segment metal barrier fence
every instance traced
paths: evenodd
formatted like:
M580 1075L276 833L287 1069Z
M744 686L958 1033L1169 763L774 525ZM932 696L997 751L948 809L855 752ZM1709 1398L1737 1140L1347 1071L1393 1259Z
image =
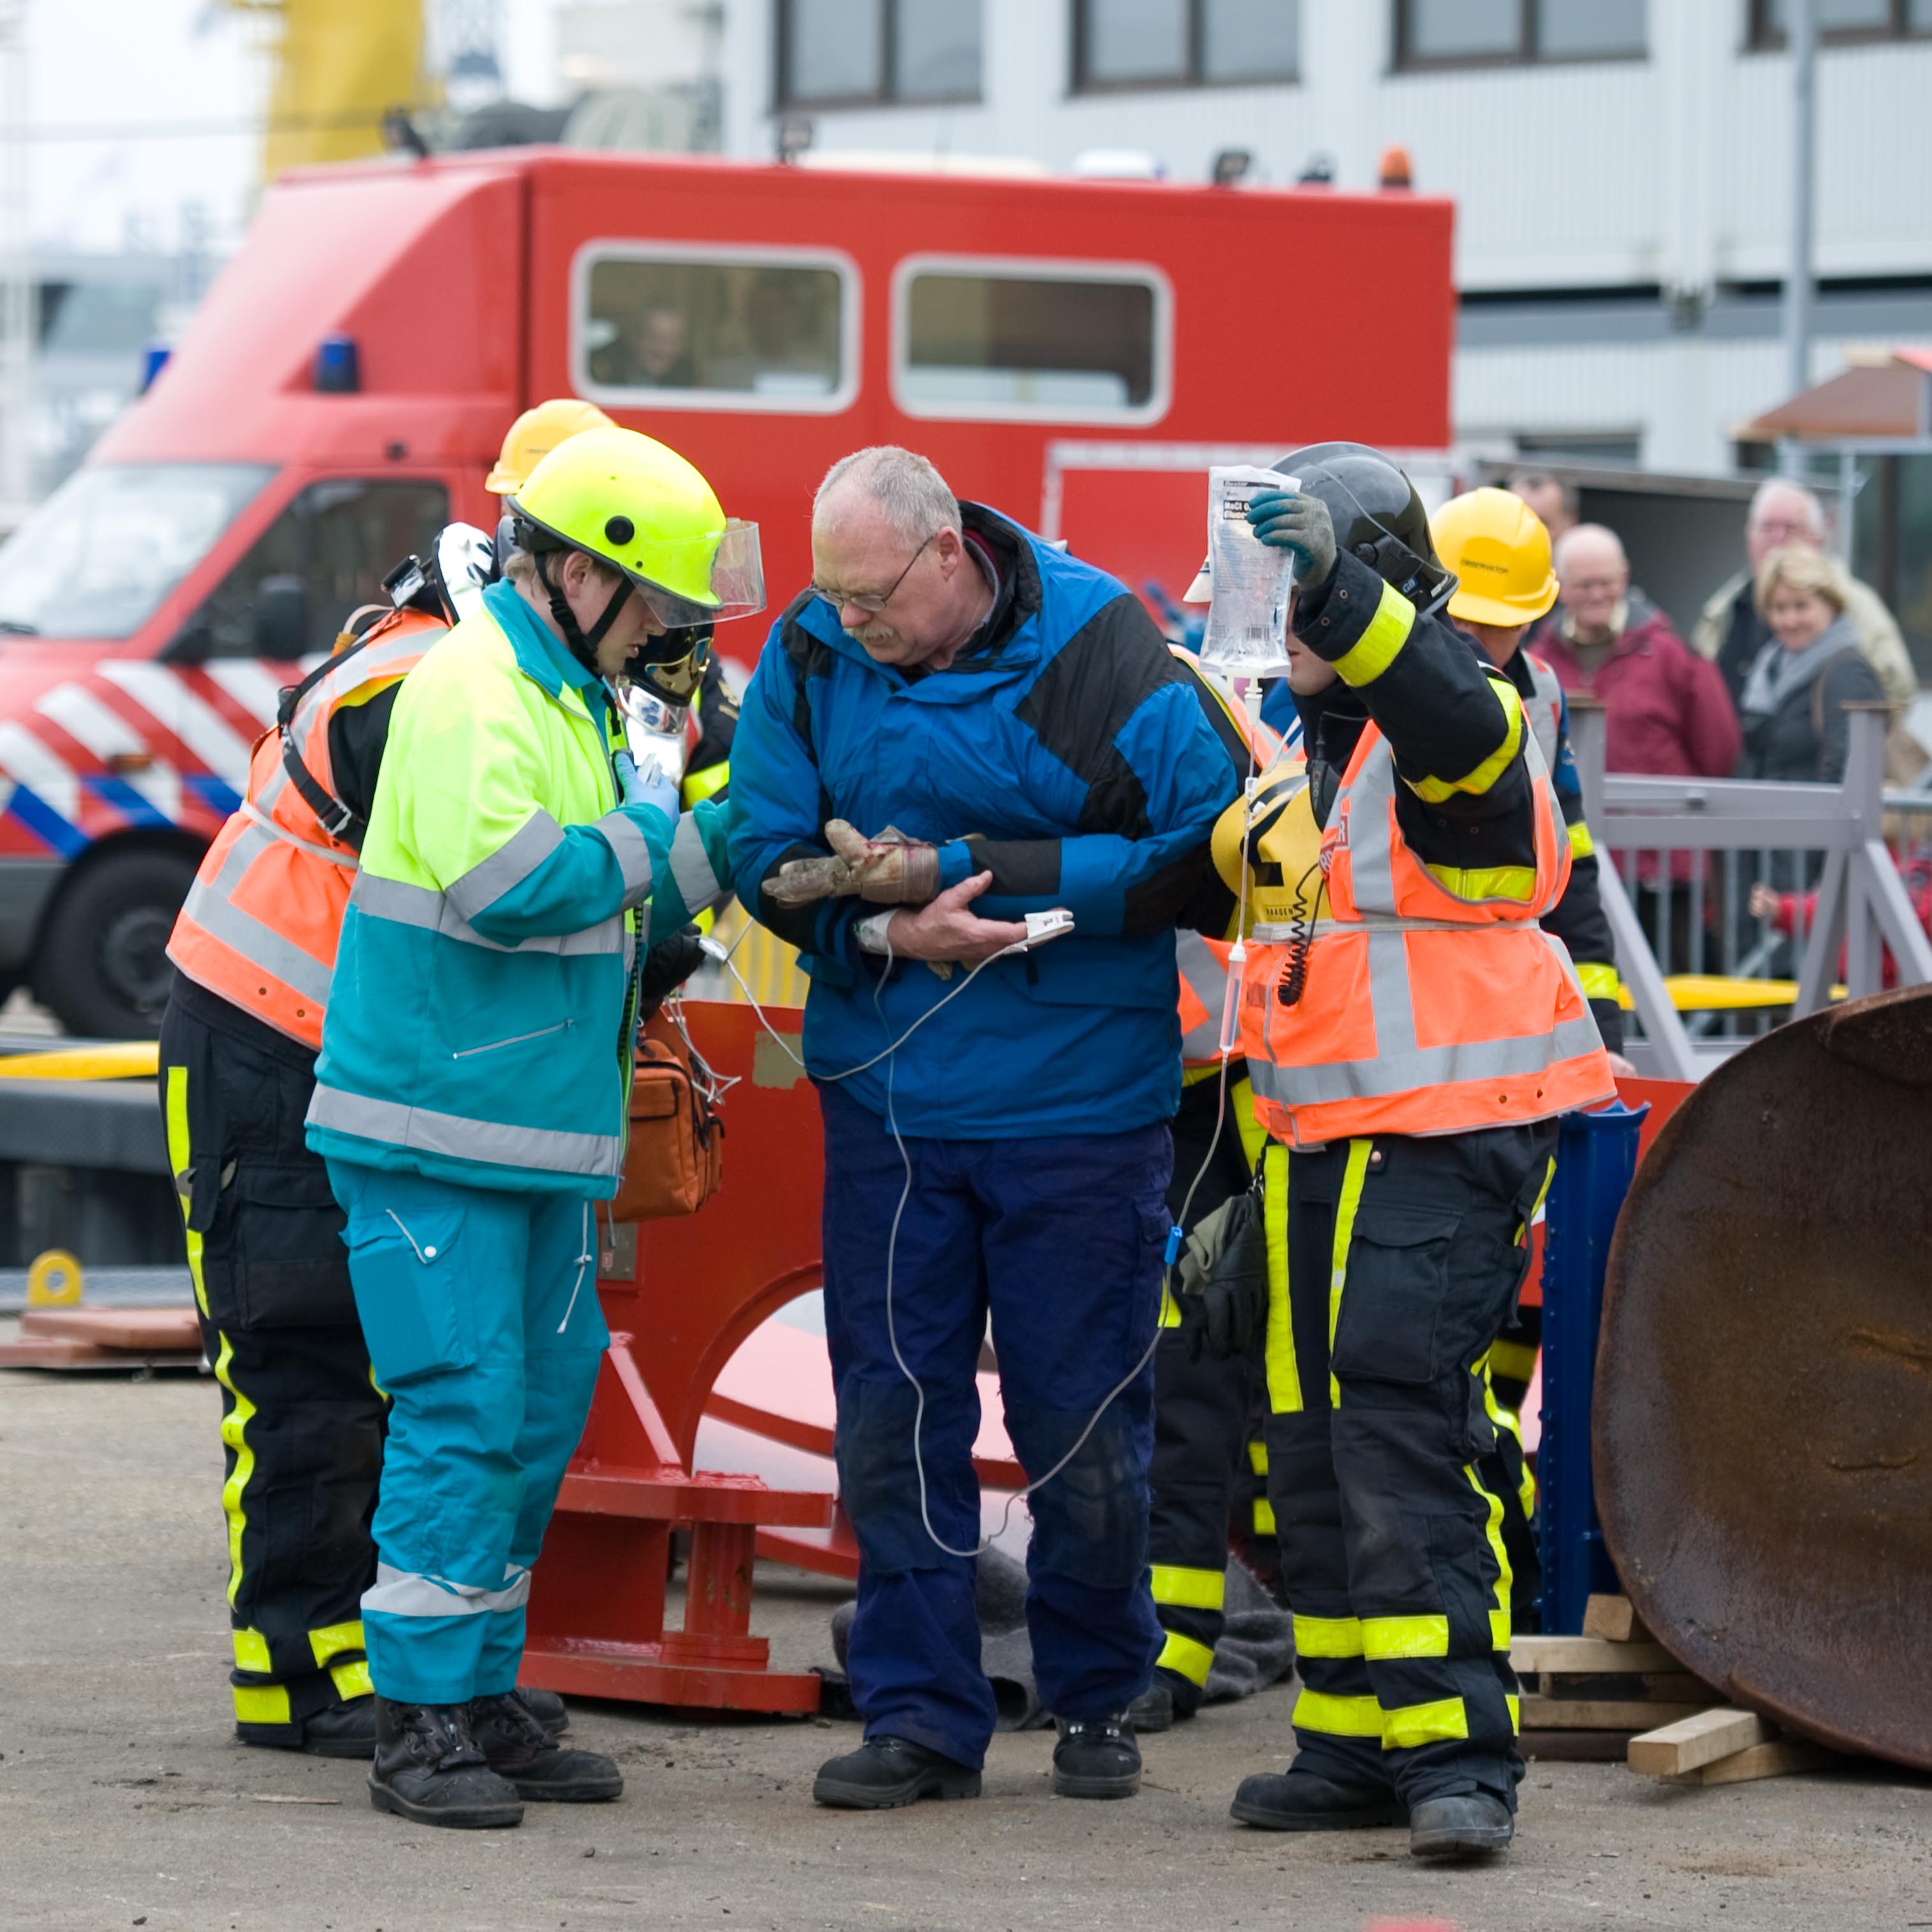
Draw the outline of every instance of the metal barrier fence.
M1879 991L1888 954L1897 984L1932 982L1932 944L1916 916L1886 836L1888 812L1932 836L1932 795L1884 791L1886 705L1851 704L1847 768L1840 785L1635 776L1604 772L1604 712L1593 700L1571 698L1572 738L1619 966L1634 1011L1628 1056L1643 1074L1694 1080L1756 1034L1840 998Z

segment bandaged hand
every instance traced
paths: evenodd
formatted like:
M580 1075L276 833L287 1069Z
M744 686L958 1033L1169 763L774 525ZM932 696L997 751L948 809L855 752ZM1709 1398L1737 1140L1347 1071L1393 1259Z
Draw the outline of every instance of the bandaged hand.
M833 896L856 895L874 904L922 905L934 898L940 887L939 849L931 843L910 839L895 827L888 826L875 838L868 838L844 820L829 820L825 832L834 855L787 861L765 889L780 905L795 906Z

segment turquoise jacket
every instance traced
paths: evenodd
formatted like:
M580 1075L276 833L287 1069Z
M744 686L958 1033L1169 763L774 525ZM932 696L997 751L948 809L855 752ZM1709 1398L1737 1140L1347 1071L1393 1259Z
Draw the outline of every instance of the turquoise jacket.
M308 1146L328 1157L490 1188L564 1192L600 1199L615 1193L625 1153L638 952L725 896L724 809L707 800L674 824L655 806L620 803L612 758L622 740L605 687L574 660L514 586L489 590L482 609L439 639L405 682L394 708L358 875L345 914L308 1123Z

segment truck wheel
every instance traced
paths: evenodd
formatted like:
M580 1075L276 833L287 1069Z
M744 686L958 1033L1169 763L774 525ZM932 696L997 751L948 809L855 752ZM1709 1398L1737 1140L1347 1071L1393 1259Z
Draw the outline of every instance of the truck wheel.
M157 1038L173 972L164 950L174 921L197 869L196 860L178 852L147 849L111 854L86 867L56 903L44 935L34 970L35 997L52 1010L68 1034L107 1040Z

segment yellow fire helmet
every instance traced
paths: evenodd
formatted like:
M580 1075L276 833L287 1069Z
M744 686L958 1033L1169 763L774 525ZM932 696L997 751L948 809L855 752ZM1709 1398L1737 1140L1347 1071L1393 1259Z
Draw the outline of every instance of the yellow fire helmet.
M1452 616L1475 622L1509 628L1526 626L1547 612L1558 599L1558 584L1552 568L1550 536L1540 518L1520 496L1498 488L1481 488L1452 499L1436 512L1430 522L1430 535L1442 565L1460 580L1446 608Z
M579 549L618 567L663 625L674 628L700 625L757 612L766 603L757 525L727 518L711 485L696 467L670 448L638 432L614 427L588 430L569 437L542 459L510 500L519 545L536 554Z
M613 420L596 405L573 397L549 398L518 415L506 436L497 460L486 481L486 489L498 495L511 495L521 486L541 460L566 439L590 429L616 428Z

